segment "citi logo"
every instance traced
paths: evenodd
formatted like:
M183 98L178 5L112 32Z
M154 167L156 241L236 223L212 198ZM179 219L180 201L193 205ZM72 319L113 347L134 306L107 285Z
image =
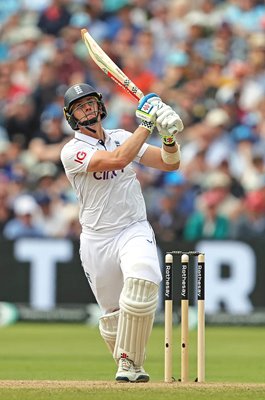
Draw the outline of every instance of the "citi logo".
M79 94L83 93L83 92L82 88L78 85L76 85L75 87L74 85L74 90L75 90L77 94Z
M116 178L118 174L118 172L124 173L124 169L116 171L112 171L94 172L93 175L96 180L106 180Z

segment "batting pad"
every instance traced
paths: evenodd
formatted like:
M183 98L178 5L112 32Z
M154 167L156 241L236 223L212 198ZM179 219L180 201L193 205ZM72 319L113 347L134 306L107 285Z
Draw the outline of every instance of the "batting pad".
M122 357L126 357L133 361L136 366L142 366L145 358L145 349L152 329L158 298L158 286L152 282L141 279L132 278L128 278L125 282L120 298L120 314L115 348L114 351L114 358L117 360Z
M112 313L106 314L103 316L99 318L99 327L100 333L106 344L111 353L113 354L114 349L116 340L118 325L118 323L120 311L119 310Z

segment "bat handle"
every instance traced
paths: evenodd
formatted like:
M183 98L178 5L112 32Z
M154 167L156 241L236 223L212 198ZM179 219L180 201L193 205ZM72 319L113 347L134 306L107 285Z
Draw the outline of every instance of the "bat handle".
M168 133L173 134L177 134L178 132L177 128L175 126L171 126L173 127L169 128Z

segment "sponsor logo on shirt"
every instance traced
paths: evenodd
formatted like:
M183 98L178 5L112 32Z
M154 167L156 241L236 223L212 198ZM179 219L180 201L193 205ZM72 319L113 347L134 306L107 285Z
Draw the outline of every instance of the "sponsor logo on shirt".
M87 153L83 151L78 151L76 155L74 161L79 162L77 163L83 164L83 162L85 158L87 155Z
M112 179L118 176L118 172L124 173L124 169L121 170L115 171L116 170L112 171L94 172L93 175L96 180L105 180Z

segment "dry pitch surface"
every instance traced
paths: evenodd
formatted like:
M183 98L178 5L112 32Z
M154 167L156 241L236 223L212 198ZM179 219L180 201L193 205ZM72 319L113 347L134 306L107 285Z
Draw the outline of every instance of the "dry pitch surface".
M42 380L0 380L0 388L9 388L44 389L42 388L51 389L69 388L86 389L109 389L122 390L129 387L134 387L146 389L161 388L173 389L177 387L187 388L208 389L224 390L225 388L229 389L260 390L260 391L265 390L265 383L222 383L220 382L216 383L212 382L204 383L197 383L193 382L184 384L179 382L165 383L164 382L142 383L135 384L129 383L121 383L106 381L64 381Z

